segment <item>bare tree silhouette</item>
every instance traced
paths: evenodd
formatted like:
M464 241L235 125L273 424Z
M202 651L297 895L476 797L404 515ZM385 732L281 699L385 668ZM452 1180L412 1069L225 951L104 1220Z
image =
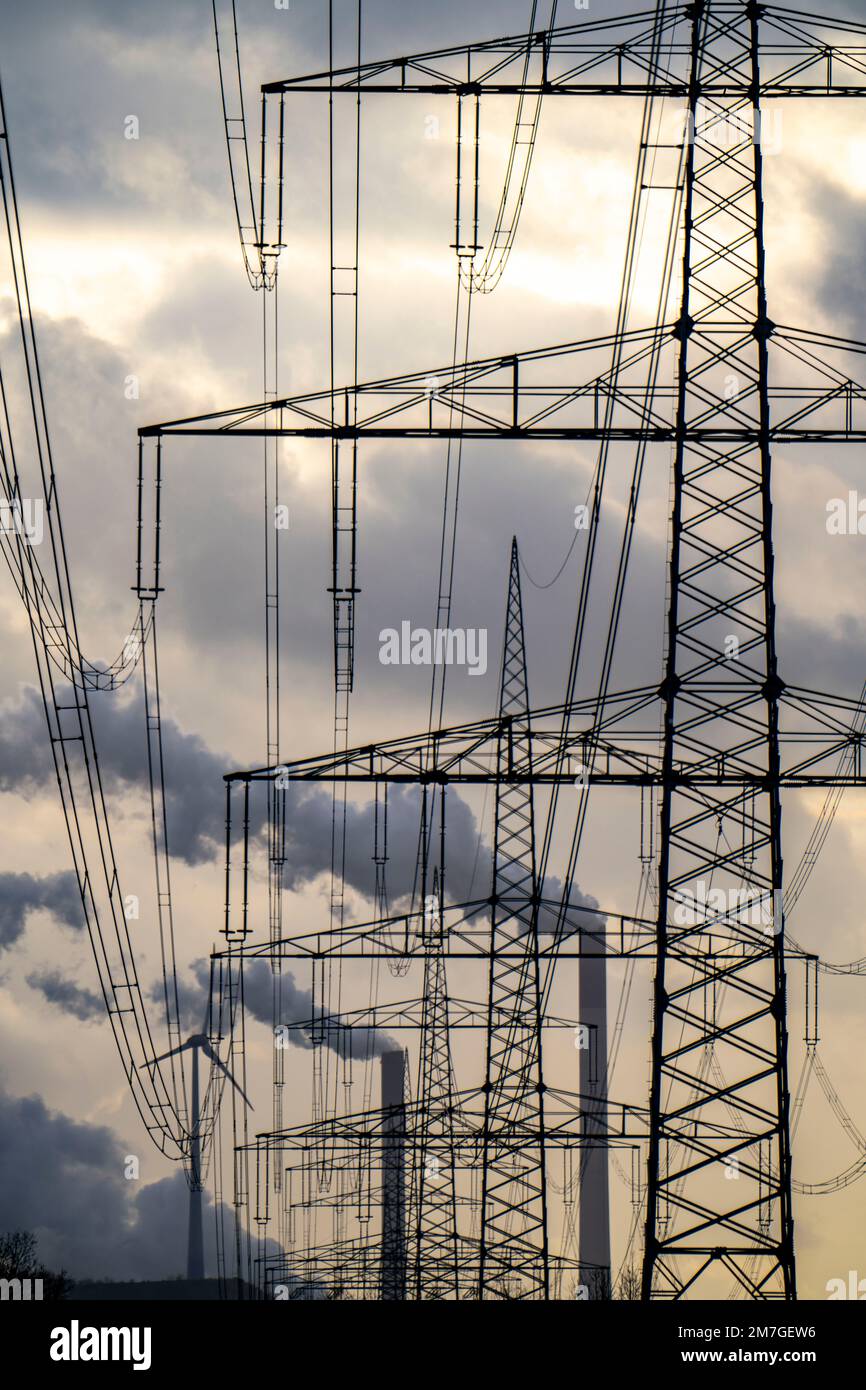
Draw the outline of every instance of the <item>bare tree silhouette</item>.
M622 1273L617 1288L616 1299L626 1301L639 1301L641 1294L641 1279L638 1270L633 1266L628 1266Z
M37 1260L36 1253L37 1239L32 1233L19 1230L0 1234L0 1280L42 1280L42 1300L53 1301L65 1299L73 1288L73 1281L68 1278L64 1269L55 1274Z

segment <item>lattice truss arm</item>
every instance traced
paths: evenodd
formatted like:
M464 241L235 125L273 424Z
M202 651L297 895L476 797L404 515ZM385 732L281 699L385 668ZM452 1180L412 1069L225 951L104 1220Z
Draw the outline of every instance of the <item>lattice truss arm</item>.
M348 1150L361 1138L376 1139L386 1131L387 1119L380 1110L372 1109L343 1115L317 1122L287 1127L282 1131L258 1136L248 1145L249 1151L261 1155L295 1147L303 1147L323 1138ZM455 1093L454 1100L456 1119L454 1141L463 1162L479 1154L485 1142L483 1133L484 1087L474 1087ZM551 1087L549 1091L547 1136L552 1143L577 1146L581 1139L576 1124L585 1111L580 1095ZM648 1113L646 1108L611 1100L609 1104L611 1142L646 1138ZM409 1143L419 1143L419 1102L408 1101L406 1105L404 1139ZM532 1132L532 1127L515 1123L513 1130L513 1147L521 1145ZM262 1198L267 1194L262 1184Z
M306 92L465 94L549 94L686 96L688 90L690 45L687 28L693 6L672 6L659 24L654 10L410 55L370 62L266 84L262 91L269 96ZM764 68L760 84L760 97L849 96L866 92L866 25L761 4L761 43ZM705 76L705 90L720 97L749 95L747 78L722 66ZM713 5L719 19L740 16L743 6L732 3ZM523 76L527 51L534 60L533 69ZM663 60L656 56L659 33Z
M647 384L644 369L666 340L670 381L682 325L672 324L660 329L633 330L623 336L625 356L615 369L608 364L617 339L610 336L458 364L327 390L146 426L139 431L143 438L170 436L247 437L276 436L344 439L431 438L617 440L668 443L675 440L676 387ZM852 363L866 355L866 343L798 329L772 325L769 399L778 412L770 431L774 444L866 441L866 387L852 377ZM724 353L730 379L721 395L704 390L703 409L693 421L694 436L709 443L753 443L757 433L758 384L752 352L754 324L739 316L734 298L730 301L728 324L695 312L692 333L710 361ZM742 269L742 233L733 248L720 245L707 227L699 269L707 275L718 262ZM750 140L724 155L734 171ZM696 375L694 389L701 393L701 379ZM742 335L730 341L739 324Z
M275 783L284 791L307 783L341 781L363 784L495 785L500 747L505 749L506 779L514 784L573 785L578 777L595 786L644 786L662 783L663 767L657 724L658 706L665 688L654 686L607 696L601 716L596 699L589 699L528 712L522 719L506 715L356 747L343 752L293 760L279 766L231 773L225 779L229 788L258 783ZM682 721L683 748L671 771L676 786L730 786L732 790L759 790L767 780L760 764L761 726L748 705L762 696L766 678L747 667L742 683L711 677L708 653L704 653L703 679L694 681L681 696L691 712ZM784 714L780 738L787 755L780 772L783 787L865 785L860 752L866 732L860 727L864 712L862 701L791 686L782 688L780 703ZM734 689L740 695L733 714L742 742L722 751L704 736L716 702Z

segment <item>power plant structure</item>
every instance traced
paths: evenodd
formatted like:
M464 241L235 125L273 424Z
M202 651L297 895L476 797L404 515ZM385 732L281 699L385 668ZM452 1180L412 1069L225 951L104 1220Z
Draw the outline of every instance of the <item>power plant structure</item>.
M58 536L47 577L13 534L1 542L28 608L76 871L123 1067L150 1135L199 1185L205 1151L231 1145L234 1250L220 1237L219 1271L272 1298L420 1300L796 1299L794 1199L845 1188L866 1172L866 1147L817 1055L820 973L862 975L862 962L833 967L793 938L789 923L846 790L862 787L866 700L815 689L811 672L786 669L778 644L773 451L866 442L866 388L855 379L866 344L775 321L767 292L765 112L781 102L866 97L866 26L743 0L703 0L564 25L533 2L527 33L417 54L366 58L361 0L329 4L328 70L269 83L261 90L260 170L253 172L234 3L213 2L233 200L248 278L262 300L264 360L262 400L139 429L135 642L110 669L89 664L79 652L52 469L43 470L49 519ZM452 363L360 381L364 105L418 98L455 107L457 316L469 342L469 305L498 286L518 237L544 106L558 98L629 98L642 115L621 292L607 335L540 349L512 343L493 356ZM188 441L260 440L264 464L266 704L262 765L226 773L224 941L213 954L207 1035L180 1042L155 616L163 586L164 479ZM524 620L524 566L516 537L502 560L502 608L490 616L490 652L500 663L496 705L471 721L445 721L445 678L471 647L452 619L461 473L534 446L592 452L589 494L574 531L579 560L565 686L557 704L533 704L532 626ZM428 632L429 718L413 731L365 742L350 717L359 674L356 614L362 599L364 451L410 449L438 442L446 454L435 627ZM333 743L317 756L286 744L281 531L273 519L285 502L281 441L317 441L331 517L330 590L333 624ZM90 721L88 691L114 688L143 669L168 1051L158 1055L125 921ZM295 100L321 98L328 135L329 381L315 392L280 393L276 302L281 260L292 234L286 188ZM664 646L638 680L621 683L623 614L645 496L660 475L668 492ZM794 1123L813 1075L860 1152L851 1167L822 1185L799 1183L792 1158ZM331 804L329 893L322 921L294 913L286 849L322 787ZM625 817L640 836L631 913L594 899L593 816ZM267 1130L250 1134L247 988L264 977L271 995L273 1110ZM502 98L517 108L505 183L491 236L480 227L481 135L485 105ZM826 794L814 831L794 871L783 864L782 801L805 791ZM660 225L655 320L634 325L637 271L649 206ZM643 971L653 1008L626 1091L620 1063L630 990ZM806 1063L792 1095L790 966L804 970ZM368 919L353 920L359 857L369 863ZM177 1053L192 1046L196 1065L191 1115ZM21 495L10 440L3 439L7 497ZM199 1050L213 1062L201 1102L196 1075ZM309 984L307 1012L298 1012L296 979ZM38 375L25 312L25 356ZM48 455L37 396L36 435Z

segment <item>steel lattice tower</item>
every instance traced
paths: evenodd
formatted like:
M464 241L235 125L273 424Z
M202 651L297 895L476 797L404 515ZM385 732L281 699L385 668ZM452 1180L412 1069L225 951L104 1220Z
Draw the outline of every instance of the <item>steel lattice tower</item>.
M680 321L667 665L663 690L665 726L659 871L660 899L652 1055L651 1126L644 1293L677 1296L695 1284L718 1259L750 1295L794 1295L783 924L773 911L782 887L779 725L772 526L768 343L773 331L765 295L757 4L734 13L699 3L693 7L685 179L683 285ZM761 923L750 930L737 918L708 927L704 920L677 931L675 906L715 876L715 886L748 882L764 910ZM699 738L702 766L720 768L719 785L698 791L675 780L674 767ZM709 443L700 436L703 424L748 418L754 438L735 446ZM753 768L760 792L725 782L724 767ZM708 79L752 91L751 97L702 97Z
M415 1147L415 1174L413 1227L414 1255L411 1276L415 1299L458 1298L460 1293L454 1155L455 1099L449 1029L449 1005L444 950L441 878L435 869L432 895L426 902L421 924L426 946L420 1044L419 1114Z
M512 543L499 715L500 719L496 797L483 1142L481 1279L481 1297L545 1297L549 1291L538 928L538 911L533 794L531 782L513 780L514 759L531 758L529 703L517 540Z

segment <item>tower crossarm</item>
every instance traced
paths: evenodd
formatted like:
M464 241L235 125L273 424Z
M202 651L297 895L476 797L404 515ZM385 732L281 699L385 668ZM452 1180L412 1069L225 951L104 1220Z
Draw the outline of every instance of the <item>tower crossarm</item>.
M653 10L357 64L268 83L261 88L265 97L302 93L354 93L452 95L598 95L685 97L689 89L689 5L670 6L661 17ZM761 98L848 97L866 94L866 26L853 21L802 13L770 5L759 5L762 66ZM748 75L721 68L702 76L701 91L713 98L749 97ZM720 19L740 14L743 6L732 3L713 6Z
M410 911L390 917L331 929L300 929L291 936L275 942L247 943L235 949L231 958L301 960L340 958L369 960L373 957L424 961L438 956L485 965L490 955L489 898L468 903L450 903L443 907L443 944L432 944L424 928L424 913ZM569 902L563 909L561 898L541 895L537 903L541 927L538 952L540 961L578 959L588 956L618 958L653 958L655 950L655 922L645 919ZM526 954L521 942L500 951L500 959L521 962ZM314 1020L321 1033L342 1027L338 1018ZM219 951L212 958L217 965L228 957ZM545 1014L545 1027L551 1018Z
M646 687L607 696L600 716L596 700L577 701L528 712L525 717L502 716L287 762L279 766L232 772L225 779L228 784L275 783L284 790L319 782L395 783L409 785L484 785L496 783L501 749L506 748L504 777L511 784L621 786L728 787L733 793L763 790L768 775L754 754L762 747L761 722L754 709L766 681L736 682L708 675L681 693L682 716L678 756L665 772L655 714L666 687ZM850 787L866 785L862 758L866 713L860 700L784 685L780 691L780 785L784 788ZM719 701L738 696L737 739L726 749L707 736L706 728L714 721Z
M615 368L610 363L616 340L608 336L491 357L267 401L141 427L141 438L176 436L225 438L268 437L404 439L612 440L669 443L676 440L676 386L646 382L646 363L654 353L668 354L672 382L680 324L628 332L622 339L625 350ZM774 412L769 439L780 444L866 441L866 386L852 378L852 365L866 354L865 343L774 324L769 325L768 401ZM693 340L708 357L723 351L736 371L736 386L722 395L708 390L701 402L697 383L692 437L707 447L729 442L747 449L755 447L759 432L756 414L758 383L751 357L751 328L737 320L726 321L698 312L691 329Z

